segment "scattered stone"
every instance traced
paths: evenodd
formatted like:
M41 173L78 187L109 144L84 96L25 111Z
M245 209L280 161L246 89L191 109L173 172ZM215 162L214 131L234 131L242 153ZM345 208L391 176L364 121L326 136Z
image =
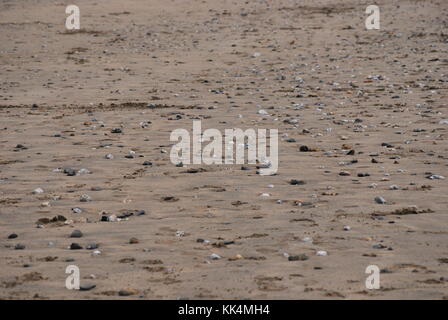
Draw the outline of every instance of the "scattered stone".
M127 288L128 289L123 289L118 292L118 295L121 296L129 296L134 295L139 293L139 291L135 289Z
M291 185L302 185L306 184L306 182L302 180L292 179L291 179L289 183Z
M139 240L137 238L133 237L129 240L130 245L131 244L138 244L139 242Z
M14 239L18 237L18 235L14 233L13 233L9 235L8 238L9 239Z
M80 230L75 230L71 233L70 237L73 238L80 238L84 235L83 234Z
M378 196L374 198L375 202L379 204L385 204L386 202L386 201L383 197L379 196Z
M63 172L68 176L75 176L77 172L75 169L71 168L65 168Z
M215 253L212 253L209 257L210 259L215 260L221 259L221 256Z
M92 200L90 196L86 194L84 194L80 196L80 202L87 202Z
M86 283L88 284L81 284L79 290L82 291L88 291L93 289L97 286L94 284Z
M14 248L16 250L23 250L27 247L25 245L18 243L20 244L16 244Z
M37 188L33 190L32 193L33 194L40 194L44 192L45 191L41 188Z
M121 128L112 128L111 131L111 133L122 133L123 132Z
M305 254L299 254L301 255L288 256L288 261L304 261L309 259L309 257Z
M82 249L82 246L77 243L72 243L70 246L70 250L77 250Z

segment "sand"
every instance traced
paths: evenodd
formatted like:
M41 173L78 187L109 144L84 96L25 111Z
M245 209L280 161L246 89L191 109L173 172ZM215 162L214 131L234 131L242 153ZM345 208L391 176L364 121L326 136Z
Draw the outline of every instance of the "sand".
M448 299L448 179L429 179L430 175L448 176L447 110L448 50L448 4L444 1L376 1L381 10L381 30L365 30L367 1L214 1L136 1L75 1L81 12L81 31L65 31L66 1L27 1L0 1L0 299ZM279 129L279 168L276 176L257 175L255 164L242 171L240 165L187 165L177 168L170 160L170 133L177 128L192 129L193 119L201 119L203 128ZM79 266L82 284L97 285L89 291L69 290L65 288L67 265ZM376 265L380 270L380 289L366 289L367 266ZM101 222L101 217L134 210L146 211L115 222ZM66 168L87 169L90 173L69 176L60 171ZM67 220L47 223L37 220L60 215ZM90 243L98 243L100 254L85 248ZM82 230L83 238L69 238L73 230ZM306 260L289 261L288 256L306 255ZM305 184L291 186L290 179L304 180ZM70 243L78 243L82 250L69 250ZM79 202L83 194L90 195L91 201ZM375 203L375 197L384 197L386 204ZM311 151L299 152L300 146L307 146ZM128 290L126 298L119 295L120 290ZM123 133L110 132L119 126ZM135 158L124 157L134 150ZM263 108L269 115L256 113ZM44 193L31 193L41 187ZM26 248L15 250L17 243ZM14 232L18 238L7 239Z

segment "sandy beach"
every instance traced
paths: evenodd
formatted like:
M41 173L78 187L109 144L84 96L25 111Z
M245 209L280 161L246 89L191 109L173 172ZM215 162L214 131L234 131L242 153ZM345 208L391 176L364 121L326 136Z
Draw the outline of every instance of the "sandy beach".
M0 0L0 299L448 299L448 1L382 0L374 2L381 10L381 30L365 30L366 9L371 1L337 0L270 1L128 0L88 1ZM275 175L257 175L257 164L187 164L175 166L170 159L171 131L181 128L191 131L194 120L200 120L204 129L279 129L278 169ZM67 31L65 7L71 3L80 7L80 30ZM82 290L66 289L67 268L70 264L79 267ZM366 289L366 269L370 264L380 268L380 289Z

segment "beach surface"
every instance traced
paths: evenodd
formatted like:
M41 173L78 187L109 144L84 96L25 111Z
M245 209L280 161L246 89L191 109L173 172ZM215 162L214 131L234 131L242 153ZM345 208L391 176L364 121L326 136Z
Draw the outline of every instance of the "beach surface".
M381 30L365 30L366 8L371 1L330 0L278 1L111 0L105 1L1 1L0 11L0 299L448 299L448 28L448 2L440 0L375 1L381 11ZM176 165L170 160L171 132L182 127L191 132L194 120L201 120L202 129L279 129L278 169L275 175L259 175L256 164ZM75 4L80 8L81 30L65 30L66 5ZM66 267L72 265L79 267L82 290L66 289ZM366 288L367 267L373 265L380 269L380 289Z

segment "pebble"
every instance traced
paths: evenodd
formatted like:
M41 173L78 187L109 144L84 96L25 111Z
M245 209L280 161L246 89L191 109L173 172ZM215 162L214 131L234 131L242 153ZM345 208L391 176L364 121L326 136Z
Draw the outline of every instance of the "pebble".
M86 202L91 201L91 197L89 195L85 194L84 194L80 196L80 202Z
M328 255L327 251L321 250L320 250L316 252L316 255L319 256L326 256Z
M347 225L343 227L343 230L346 231L350 231L351 229L351 227Z
M78 207L73 207L75 208L71 208L71 209L73 213L78 213L76 214L82 213L82 209Z
M305 254L299 254L301 255L288 256L288 261L304 261L309 259L309 257Z
M91 250L97 249L99 246L99 244L95 243L90 243L92 244L88 244L86 247L86 249Z
M16 250L23 250L27 247L25 245L21 244L16 244L14 248Z
M386 202L386 201L383 197L379 196L378 196L374 198L374 201L379 204L385 204Z
M138 244L139 242L139 240L137 238L133 237L129 240L130 245L131 244Z
M77 172L75 169L71 168L66 168L65 167L64 172L67 176L75 176Z
M82 246L77 243L72 243L70 246L70 250L77 250L82 249Z
M45 191L41 188L37 188L33 190L32 193L33 194L40 194L44 192Z
M14 233L13 233L9 235L8 238L9 239L14 239L18 237L18 235Z
M221 256L215 253L212 253L209 257L210 259L215 260L221 259Z
M105 157L105 159L110 159L108 160L114 159L114 156L113 155L109 153L110 154L106 154Z
M306 182L302 180L292 179L289 181L290 186L291 185L302 185L306 184Z
M123 132L121 128L112 128L111 131L111 133L122 133Z
M75 230L71 233L70 237L73 238L80 238L84 235L83 234L80 230Z
M127 289L123 289L118 292L118 295L121 296L129 296L134 295L139 293L138 290L134 289L128 288Z
M82 291L88 291L93 289L97 286L94 284L86 283L88 284L84 284L80 285L80 286L79 290Z
M435 179L445 179L445 177L441 175L433 174L429 176L427 176L427 178L432 180Z

